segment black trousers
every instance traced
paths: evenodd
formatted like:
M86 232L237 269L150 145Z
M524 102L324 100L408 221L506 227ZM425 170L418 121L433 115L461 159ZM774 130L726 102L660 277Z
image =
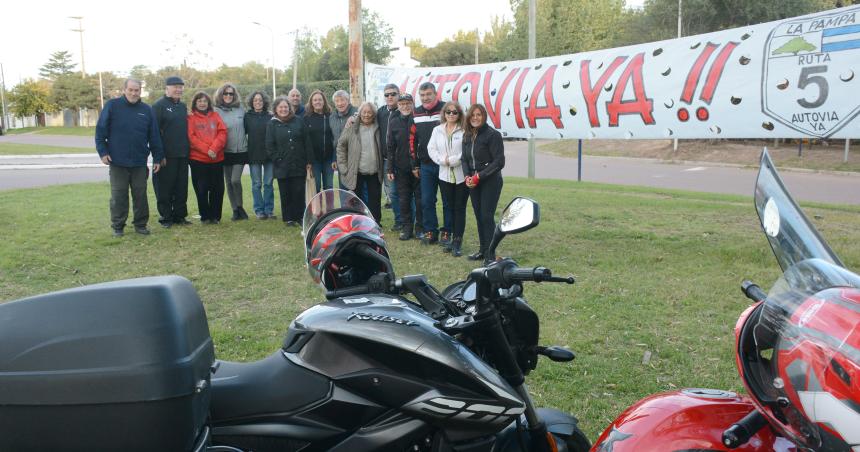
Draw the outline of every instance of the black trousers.
M223 199L225 190L223 174L223 165L221 162L213 163L204 163L190 160L189 164L191 171L192 182L197 200L201 221L214 220L221 221Z
M465 229L466 207L468 200L469 190L464 183L455 184L440 180L439 185L443 203L444 224L450 224L452 228L451 233L454 237L462 237ZM449 214L451 218L448 218Z
M188 178L189 164L188 158L167 158L167 165L162 167L159 172L154 174L153 179L157 201L157 206L162 222L170 223L183 221L187 215Z
M420 180L414 176L412 172L396 169L395 176L395 182L398 194L398 200L400 204L401 223L404 228L410 228L414 225L419 231L422 230L423 218L421 203ZM414 198L414 212L412 201Z
M293 221L300 222L305 208L305 190L306 176L299 176L283 178L277 178L280 198L282 217L282 221Z
M131 194L133 205L133 226L138 227L146 227L149 216L148 198L146 194L149 169L145 166L135 167L122 167L111 164L109 168L109 177L111 189L110 208L112 229L121 230L125 227L128 216L129 206L129 190Z
M471 189L470 195L471 201L476 219L480 245L480 251L484 253L487 258L493 258L486 255L495 230L495 221L494 216L500 196L503 184L503 179L498 173L485 179L481 179L478 186Z
M381 225L381 189L382 185L379 181L377 174L367 175L357 174L357 178L356 189L352 191L360 198L363 190L366 186L367 194L367 206L377 223Z

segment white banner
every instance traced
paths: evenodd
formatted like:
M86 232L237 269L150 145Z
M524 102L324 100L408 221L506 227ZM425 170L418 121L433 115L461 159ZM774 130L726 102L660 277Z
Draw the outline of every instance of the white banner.
M367 64L367 99L381 106L383 85L393 82L418 101L418 85L428 81L434 83L443 100L454 99L465 105L481 102L488 110L490 123L508 137L569 138L788 138L807 137L830 138L860 138L860 82L857 77L860 66L860 7L855 6L774 22L665 41L584 53L510 62L435 68L396 68Z

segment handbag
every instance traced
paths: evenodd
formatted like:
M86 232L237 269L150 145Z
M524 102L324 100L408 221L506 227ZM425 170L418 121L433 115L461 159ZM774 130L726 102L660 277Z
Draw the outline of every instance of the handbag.
M305 194L305 203L306 207L309 204L316 194L316 184L314 175L312 171L308 168L306 177Z

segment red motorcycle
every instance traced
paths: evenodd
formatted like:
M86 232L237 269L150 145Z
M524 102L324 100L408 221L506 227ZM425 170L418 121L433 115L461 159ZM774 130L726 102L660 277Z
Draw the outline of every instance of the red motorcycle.
M756 284L744 280L742 290L754 303L740 317L735 328L737 368L749 395L714 389L688 389L649 396L629 407L603 432L591 450L595 452L656 451L698 452L731 450L748 451L860 451L860 276L848 270L811 224L788 193L766 150L762 154L755 192L755 205L765 234L784 273L767 294Z

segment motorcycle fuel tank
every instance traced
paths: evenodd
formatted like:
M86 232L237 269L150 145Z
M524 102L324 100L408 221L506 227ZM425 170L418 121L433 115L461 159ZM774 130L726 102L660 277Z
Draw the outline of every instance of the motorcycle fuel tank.
M615 452L636 451L723 451L728 449L722 444L722 432L755 409L749 399L732 392L713 389L685 389L680 391L657 394L641 400L627 409L605 430L594 444L591 452L611 451ZM784 438L774 435L771 429L764 427L744 445L733 450L751 452L775 451L780 452L795 452L794 445Z
M454 426L458 429L499 430L524 411L524 404L513 388L464 344L437 328L435 320L425 314L421 309L405 299L383 294L368 294L359 296L336 299L313 307L301 314L292 324L284 345L285 356L295 363L322 374L379 404L399 409L441 427Z

